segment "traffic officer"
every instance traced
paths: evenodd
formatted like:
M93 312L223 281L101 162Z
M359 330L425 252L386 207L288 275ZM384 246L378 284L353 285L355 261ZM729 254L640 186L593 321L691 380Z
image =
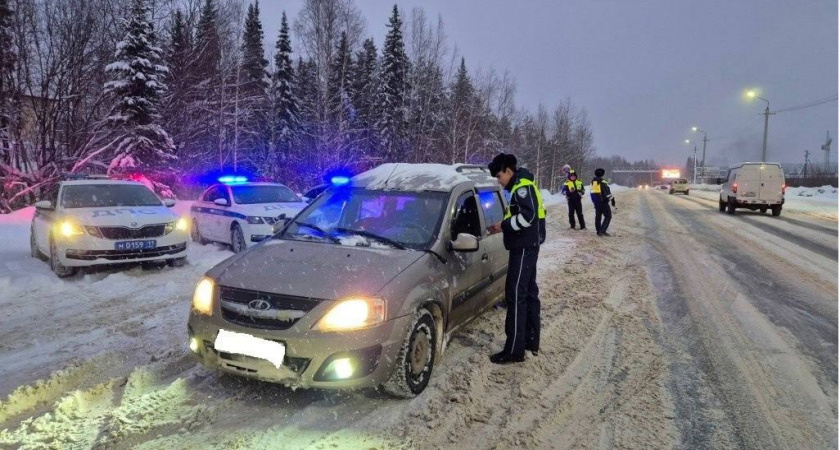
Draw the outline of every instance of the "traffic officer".
M595 221L596 231L598 236L611 236L607 231L611 221L612 213L610 206L610 202L615 207L615 201L611 193L608 182L603 179L605 172L601 167L595 170L595 176L591 183L590 195L595 208Z
M540 244L544 239L545 230L544 226L545 212L539 190L534 182L531 174L526 169L517 169L517 160L514 155L502 153L496 156L489 165L490 172L505 189L510 192L510 204L502 222L491 226L491 232L502 232L505 247L509 252L509 261L505 291L507 310L505 325L506 341L503 349L490 357L491 363L504 364L524 361L525 350L530 351L536 356L539 350L540 330L540 307L539 292L536 281L537 265Z
M577 177L576 173L573 169L568 172L568 180L563 184L562 193L566 196L568 205L568 216L571 229L575 229L576 224L575 215L577 216L577 220L580 224L580 230L586 229L582 208L582 198L585 193L583 183Z

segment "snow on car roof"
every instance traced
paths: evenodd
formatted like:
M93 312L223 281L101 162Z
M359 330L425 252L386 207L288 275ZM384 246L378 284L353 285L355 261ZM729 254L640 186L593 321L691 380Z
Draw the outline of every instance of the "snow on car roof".
M730 165L730 169L740 168L744 166L751 165L770 165L782 167L780 163L764 162L741 162L743 163L738 163L731 166Z
M100 179L93 178L89 179L65 180L60 183L66 185L86 185L109 184L122 184L139 185L143 185L142 183L135 181L128 180L108 179Z
M377 190L441 191L446 193L461 183L473 182L477 184L489 184L493 179L487 172L478 170L479 166L428 164L386 163L354 177L351 182L353 186Z

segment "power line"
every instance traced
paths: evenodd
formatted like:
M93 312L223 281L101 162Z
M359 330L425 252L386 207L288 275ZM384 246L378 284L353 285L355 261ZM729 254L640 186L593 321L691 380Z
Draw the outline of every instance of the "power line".
M805 104L784 108L773 111L774 115L775 113L790 112L813 107L817 106L838 100L838 95L836 94L825 99L817 100Z

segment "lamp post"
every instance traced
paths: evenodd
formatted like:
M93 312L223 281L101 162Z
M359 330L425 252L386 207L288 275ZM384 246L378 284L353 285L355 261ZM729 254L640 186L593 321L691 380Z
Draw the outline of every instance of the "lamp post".
M762 150L762 155L761 162L766 162L767 152L768 125L769 121L769 117L772 113L770 111L769 104L769 100L766 99L760 96L754 91L747 91L747 96L750 98L757 98L765 102L766 106L765 110L763 114L765 116L764 125L764 130Z
M705 179L706 173L706 166L705 161L706 149L706 145L708 140L706 131L698 128L699 127L692 127L692 132L698 132L703 133L703 143L701 161L700 165L701 169L701 176Z
M694 148L694 154L693 159L694 167L693 180L693 184L697 185L697 157L696 159L697 153L697 147L695 143ZM692 142L691 140L687 139L685 141L686 144L691 144Z

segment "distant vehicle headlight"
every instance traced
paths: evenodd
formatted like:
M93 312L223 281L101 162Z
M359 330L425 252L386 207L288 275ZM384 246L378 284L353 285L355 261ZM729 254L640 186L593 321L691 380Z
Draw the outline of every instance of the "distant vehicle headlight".
M213 299L215 288L215 283L211 278L203 277L198 283L195 290L192 302L192 309L199 314L212 315L213 307Z
M333 306L312 328L319 331L345 331L362 329L371 327L383 322L385 319L385 304L383 299L372 299L354 298L340 301Z
M69 220L66 219L58 223L58 230L61 235L65 237L71 237L84 234L83 228L77 224Z
M246 219L247 223L252 224L263 224L264 222L263 218L258 216L247 216Z

